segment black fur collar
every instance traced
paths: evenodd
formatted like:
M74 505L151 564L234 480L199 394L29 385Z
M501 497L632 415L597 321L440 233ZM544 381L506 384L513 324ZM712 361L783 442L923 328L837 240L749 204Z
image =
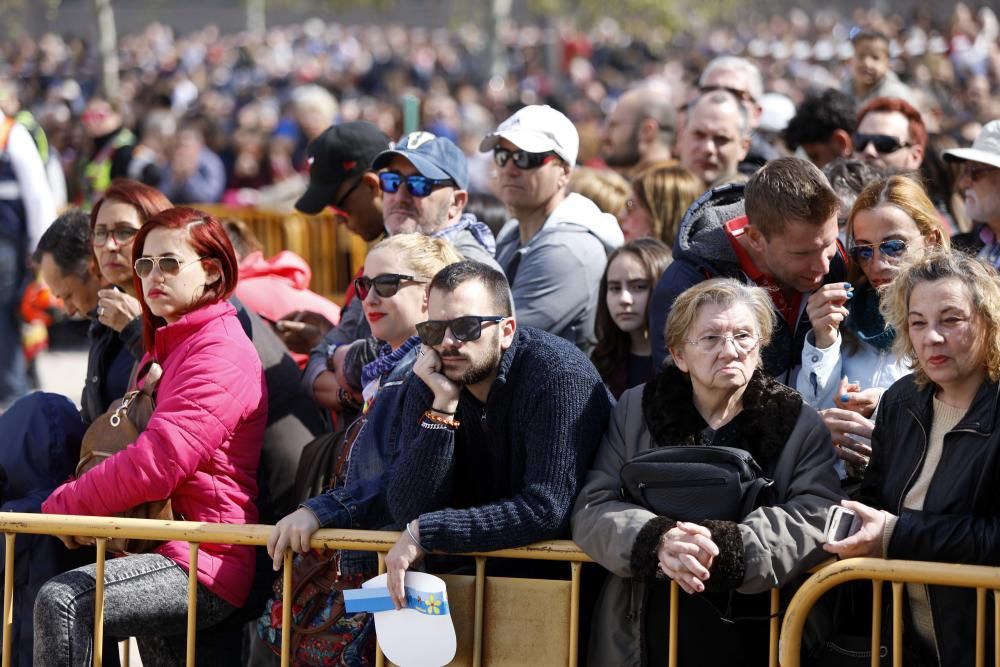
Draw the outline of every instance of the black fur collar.
M744 410L722 429L738 436L731 444L748 450L764 469L780 454L797 421L802 405L802 398L798 393L778 382L758 369L753 375L743 397ZM708 425L694 407L690 378L669 361L664 369L645 385L642 403L644 418L656 446L690 445L697 444L699 435Z

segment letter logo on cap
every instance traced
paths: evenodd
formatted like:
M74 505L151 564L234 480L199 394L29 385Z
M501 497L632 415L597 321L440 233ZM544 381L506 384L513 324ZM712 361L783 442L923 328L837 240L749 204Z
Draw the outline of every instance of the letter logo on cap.
M434 134L424 131L415 132L408 135L405 148L408 150L415 150L424 144L432 141L437 138Z

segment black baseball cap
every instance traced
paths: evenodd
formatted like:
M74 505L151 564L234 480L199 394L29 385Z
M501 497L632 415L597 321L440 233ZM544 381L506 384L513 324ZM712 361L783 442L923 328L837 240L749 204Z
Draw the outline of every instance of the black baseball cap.
M307 190L295 205L298 210L308 214L317 214L334 201L342 184L368 170L374 158L389 147L390 138L372 124L364 121L354 121L331 126L308 145L308 152L310 181Z

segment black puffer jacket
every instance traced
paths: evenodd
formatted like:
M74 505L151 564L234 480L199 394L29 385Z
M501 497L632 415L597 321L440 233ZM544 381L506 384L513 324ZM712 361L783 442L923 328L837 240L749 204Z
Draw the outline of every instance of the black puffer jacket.
M1000 384L983 383L966 415L945 435L943 455L928 488L923 511L902 509L904 497L919 474L926 454L933 415L934 385L919 387L910 374L896 382L882 397L872 439L873 455L858 499L899 516L888 547L888 558L1000 566L1000 461ZM975 590L932 586L929 591L937 645L937 655L920 655L921 663L952 666L973 665L975 640ZM992 633L987 632L987 643L992 643ZM993 655L993 648L987 647L987 655ZM987 627L992 627L993 620L987 619ZM993 605L987 605L989 616Z

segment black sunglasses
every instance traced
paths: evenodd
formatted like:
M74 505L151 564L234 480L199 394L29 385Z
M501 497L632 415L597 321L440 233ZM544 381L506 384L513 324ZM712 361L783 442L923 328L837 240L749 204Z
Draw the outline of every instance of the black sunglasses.
M853 245L851 249L851 255L854 260L859 263L866 263L872 260L876 247L884 258L891 259L897 259L903 256L906 250L906 242L898 239L892 239L881 242L877 246L870 244Z
M120 246L133 240L139 231L137 228L129 227L119 227L110 230L104 227L98 227L93 230L92 241L95 246L104 246L107 242L109 237L113 238L116 244Z
M518 149L512 151L504 148L496 148L494 151L494 160L496 165L501 168L505 166L509 160L513 160L514 165L521 170L534 169L558 157L554 151L550 151L539 153L533 153Z
M355 289L360 299L366 299L370 291L374 288L375 292L381 297L386 298L392 297L399 291L401 282L406 281L410 281L416 283L425 283L429 281L418 279L411 275L406 275L388 273L377 275L373 277L364 276L354 279L354 285Z
M483 323L498 323L504 320L507 316L487 316L467 315L448 320L430 320L416 324L416 330L423 343L429 346L439 345L443 340L446 332L449 328L455 339L464 342L470 342L481 338Z
M864 151L869 144L873 144L876 150L880 154L889 154L904 148L912 146L914 144L902 142L896 137L890 135L855 133L853 136L853 142L854 150L858 152Z
M412 196L421 198L430 195L435 188L455 185L451 179L432 179L419 174L404 176L397 172L383 172L378 175L381 191L393 194L397 193L404 182L408 191Z

